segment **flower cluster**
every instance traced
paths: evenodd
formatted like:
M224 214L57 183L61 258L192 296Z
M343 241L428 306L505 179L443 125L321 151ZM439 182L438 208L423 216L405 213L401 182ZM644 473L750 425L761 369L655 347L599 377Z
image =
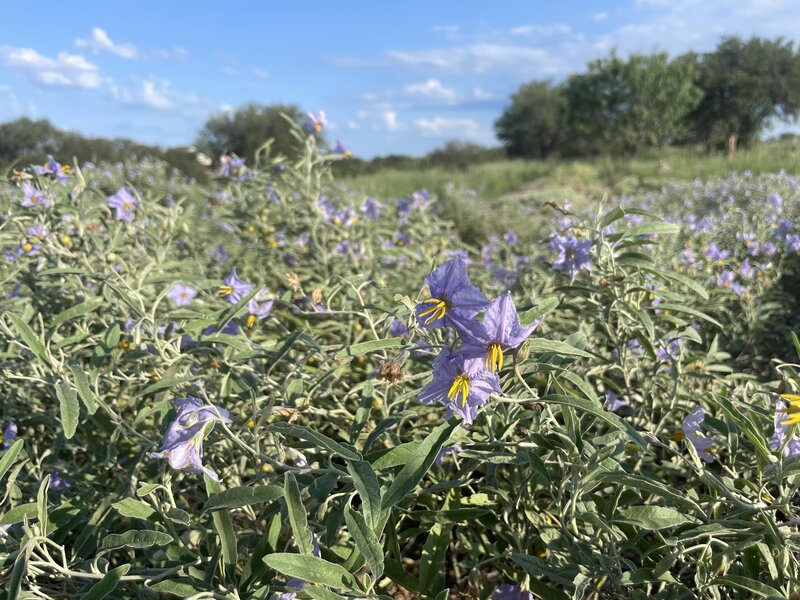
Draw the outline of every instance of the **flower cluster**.
M504 351L521 345L537 326L538 322L528 326L521 326L512 297L507 293L490 302L482 292L469 283L465 262L459 257L451 259L438 268L425 279L431 296L417 304L416 313L417 322L424 328L452 327L460 336L460 346L455 350L444 348L433 362L433 379L420 393L418 399L425 404L439 402L447 406L447 415L458 414L467 424L473 421L480 406L484 404L492 393L501 393L498 375L504 364ZM482 321L473 320L481 311L485 311Z

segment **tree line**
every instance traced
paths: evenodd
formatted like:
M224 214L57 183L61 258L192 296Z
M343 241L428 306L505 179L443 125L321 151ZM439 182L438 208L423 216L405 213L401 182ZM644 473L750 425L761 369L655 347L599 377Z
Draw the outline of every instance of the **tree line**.
M754 38L727 37L722 39L713 52L689 53L670 59L666 53L635 54L623 59L615 53L589 63L585 72L572 75L562 82L535 81L522 85L512 97L510 105L495 123L495 129L509 156L531 158L555 156L588 156L602 154L629 155L646 149L685 144L702 145L708 150L752 143L773 119L794 119L800 111L800 52L796 51L792 42Z

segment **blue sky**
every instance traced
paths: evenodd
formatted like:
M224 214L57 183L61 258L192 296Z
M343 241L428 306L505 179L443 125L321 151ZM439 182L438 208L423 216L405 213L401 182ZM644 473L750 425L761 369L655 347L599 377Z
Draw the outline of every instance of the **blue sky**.
M125 3L90 1L39 4L35 12L20 2L4 7L0 28L0 122L23 116L49 119L57 126L91 135L127 137L164 146L190 144L209 115L252 101L263 103L292 102L309 111L325 110L330 122L328 138L342 140L357 156L368 157L393 153L422 154L452 138L494 145L493 123L521 82L543 78L559 80L615 47L621 53L659 51L711 50L722 35L754 35L795 39L800 31L800 1L787 0L616 0L612 2L515 0L494 2L435 0L395 3L360 0L296 2L178 2L141 0Z

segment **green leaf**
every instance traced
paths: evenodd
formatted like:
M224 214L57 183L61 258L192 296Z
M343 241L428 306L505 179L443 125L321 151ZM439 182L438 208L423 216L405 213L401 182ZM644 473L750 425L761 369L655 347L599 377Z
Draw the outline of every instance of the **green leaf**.
M17 557L12 568L7 590L7 596L8 600L15 600L19 597L22 581L26 573L29 559L32 549L26 546L20 551Z
M7 313L7 316L18 333L27 346L36 357L47 366L52 366L52 362L48 352L43 344L28 324L20 317L13 313Z
M294 577L309 582L347 591L359 591L359 586L354 576L340 565L313 556L289 553L273 553L264 557L263 561L272 569L289 577Z
M679 233L681 229L679 225L670 223L663 223L654 222L652 223L647 223L638 226L630 227L622 233L626 236L639 236L655 234L658 235L671 234L675 234Z
M655 530L665 529L691 523L697 523L698 519L691 517L676 509L668 507L654 506L633 506L621 510L615 521L631 524L644 529Z
M629 423L615 414L607 411L598 403L592 402L586 399L571 396L552 394L538 399L537 401L552 404L560 404L577 408L585 412L593 415L606 422L614 428L627 434L635 444L643 450L647 447L645 441L635 428Z
M371 463L374 469L381 470L407 464L410 458L414 456L421 445L422 441L413 441L399 445L382 454Z
M784 593L764 583L743 576L731 575L727 575L714 578L708 585L723 586L728 586L757 595L757 596L778 599L786 597Z
M19 455L22 450L24 443L23 439L19 438L1 455L0 460L0 482L8 470Z
M450 421L442 424L433 430L420 445L417 452L409 458L409 460L401 470L383 497L382 505L385 510L401 502L419 483L432 465L438 453L449 439L452 433L458 425L458 419L451 419Z
M698 504L687 495L683 494L663 481L654 481L643 476L630 474L618 471L612 471L601 474L598 478L598 481L608 483L614 483L643 491L658 496L675 503L702 514L703 510Z
M284 495L287 507L289 520L293 531L296 543L301 553L307 555L311 555L313 550L312 535L307 523L307 514L303 504L299 487L292 472L286 472L284 476Z
M115 590L120 580L130 569L131 564L124 564L106 573L102 579L92 586L92 588L83 596L81 600L102 600L110 593Z
M43 479L39 486L37 494L37 515L39 522L39 526L42 532L46 535L49 527L48 502L48 490L50 483L51 475L47 474Z
M358 343L342 349L334 355L334 359L342 359L350 357L355 357L372 352L389 348L393 348L405 345L407 343L403 338L395 337Z
M80 405L77 398L77 390L67 383L60 383L56 385L56 392L60 405L60 414L65 438L70 439L74 436L78 424L80 412Z
M147 548L155 545L160 546L164 546L170 544L173 540L172 536L163 532L151 530L131 530L121 534L107 534L102 541L100 548L102 550L111 550L124 547L129 548Z
M223 560L227 568L231 576L235 571L238 556L236 538L230 514L224 511L213 511L212 518L215 529L219 538L222 551ZM204 480L207 492L209 496L222 492L220 483L204 475Z
M705 288L687 276L671 271L664 271L653 268L647 268L643 267L642 270L659 278L673 281L681 284L690 289L697 294L704 300L708 300L709 296Z
M198 592L209 591L209 588L203 582L192 580L178 579L160 581L147 588L161 593L173 595L184 599L197 596Z
M297 437L314 443L338 455L347 460L359 461L362 460L361 454L353 447L338 442L314 430L304 426L284 423L277 423L269 427L271 430L279 432L284 435Z
M149 505L133 498L124 498L124 499L114 503L112 505L122 516L147 520L151 520L156 513L156 511Z
M443 525L439 523L435 523L431 528L423 548L420 563L420 574L419 581L422 589L430 589L433 584L436 574L446 572L444 564L446 553L450 543L450 536L452 525Z
M92 297L84 302L66 309L54 317L50 324L51 329L54 330L61 324L69 320L92 312L104 303L104 298L100 297Z
M203 512L225 509L237 508L258 503L269 503L283 496L285 491L280 486L272 485L264 485L260 486L241 486L235 487L210 495L203 508Z
M350 506L346 506L344 511L345 523L359 550L366 560L369 566L375 581L380 580L384 569L384 552L373 529L359 512L353 511Z
M357 492L361 500L364 515L371 528L375 528L379 521L381 510L381 504L380 485L372 465L365 461L353 461L348 463L347 469L353 480Z
M10 509L1 516L0 517L0 526L7 525L11 525L23 522L25 518L32 519L38 515L37 504L34 502L18 505Z
M544 353L550 353L567 356L575 356L589 358L594 358L594 355L584 351L564 342L539 338L531 338L526 342L528 348L531 352Z
M88 413L92 416L97 410L99 405L98 398L91 389L88 379L83 369L76 365L70 365L70 371L72 372L74 380L78 393L83 401Z
M621 207L618 206L611 209L603 215L598 225L598 229L602 230L612 223L624 217L626 213Z
M523 312L519 313L520 322L525 325L530 325L537 319L542 317L556 309L560 303L558 299L553 297L549 297L541 300L537 305L530 309Z

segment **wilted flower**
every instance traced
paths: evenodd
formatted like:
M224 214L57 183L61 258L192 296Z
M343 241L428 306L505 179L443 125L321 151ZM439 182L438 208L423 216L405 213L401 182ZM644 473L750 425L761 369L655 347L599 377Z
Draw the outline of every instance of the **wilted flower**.
M461 337L463 344L460 351L470 358L483 358L485 368L494 373L503 368L504 350L518 347L526 340L539 324L539 320L527 326L521 326L513 299L509 293L505 293L490 303L484 314L482 322L471 321L463 322L455 322L456 328Z
M443 466L444 458L450 454L461 452L462 448L461 444L456 444L452 446L443 447L439 452L436 457L434 462L438 466Z
M0 435L0 440L2 443L3 448L8 448L16 441L18 429L16 424L13 419L9 419L2 431L2 435Z
M591 240L586 240L580 241L571 236L562 237L556 236L551 241L550 246L551 250L558 251L558 256L552 266L553 270L565 270L573 280L581 270L591 270L591 256L590 252L592 245Z
M274 300L267 298L268 294L268 290L262 288L254 297L249 300L248 305L248 314L246 320L247 327L252 328L258 320L265 318L271 314Z
M231 273L223 282L218 291L218 296L226 297L231 304L235 304L240 301L253 287L253 285L238 278L235 268L234 268Z
M116 212L115 217L118 221L132 222L134 218L134 211L137 206L137 200L126 187L122 187L113 195L108 197L107 202L109 207L114 208Z
M221 263L225 263L229 258L229 254L226 252L221 244L216 246L216 247L211 257L215 262Z
M32 185L24 181L22 185L23 189L23 198L21 205L25 207L38 206L48 207L52 205L52 202L48 196L44 191L38 189Z
M190 286L181 283L177 283L167 292L167 297L171 299L175 303L176 307L180 307L190 305L197 292L195 289Z
M534 597L532 593L528 591L523 591L519 585L506 584L508 585L497 586L493 591L491 596L491 600L534 600Z
M177 401L178 411L175 419L169 426L163 438L162 447L158 453L147 453L150 458L168 459L171 468L204 474L215 481L219 480L217 474L209 468L202 465L203 444L203 438L213 427L215 422L230 423L230 414L226 409L215 406L205 406L201 400L192 396Z
M776 402L774 417L774 432L770 442L770 449L774 451L778 450L782 450L784 457L789 458L800 456L800 440L791 431L792 425L800 420L798 417L799 412L796 404L800 403L800 397L786 394L781 397L791 401L790 406L781 399Z
M713 446L713 440L709 438L700 436L701 430L701 426L705 417L704 409L698 405L690 414L685 417L682 423L682 427L683 437L687 438L695 448L699 457L705 462L710 463L715 460L706 450Z
M484 404L492 393L501 393L499 381L496 375L485 369L482 359L469 359L463 354L455 354L445 347L433 362L433 380L420 392L418 399L426 405L437 401L448 407L447 417L454 413L462 417L467 424L473 421L479 407Z
M431 295L416 306L416 317L423 326L432 328L450 325L455 321L472 319L477 313L488 305L489 301L483 293L469 283L466 267L462 259L457 257L447 261L425 278Z

